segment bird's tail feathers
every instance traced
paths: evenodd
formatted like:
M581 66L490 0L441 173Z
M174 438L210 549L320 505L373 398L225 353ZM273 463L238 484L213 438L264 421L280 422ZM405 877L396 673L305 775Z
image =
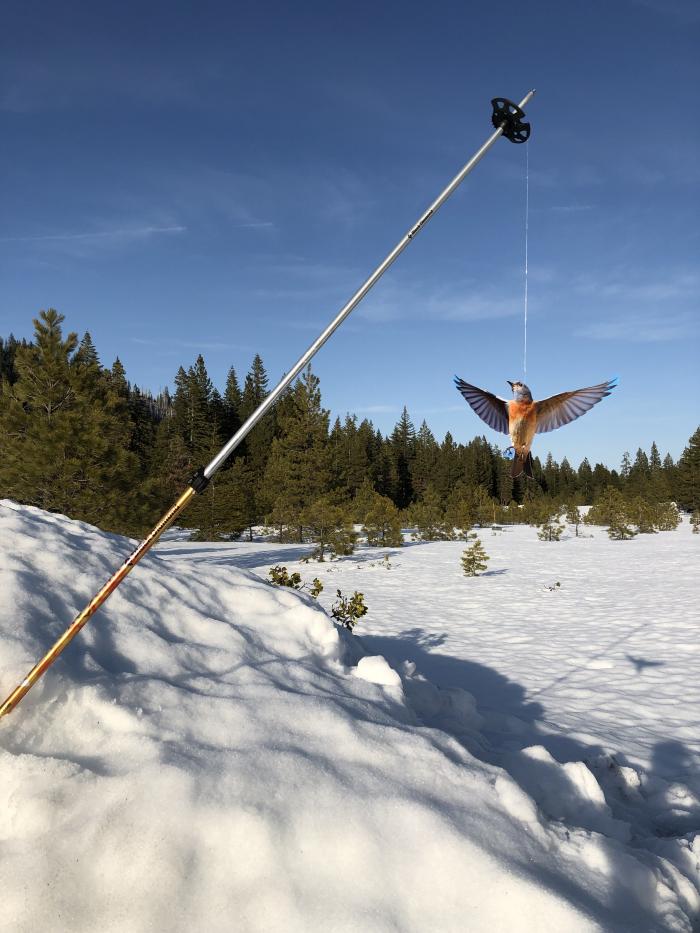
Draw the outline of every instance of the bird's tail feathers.
M534 479L532 468L532 460L531 453L528 451L524 456L516 452L516 454L512 462L511 469L511 474L512 478L516 478L523 473L528 477Z

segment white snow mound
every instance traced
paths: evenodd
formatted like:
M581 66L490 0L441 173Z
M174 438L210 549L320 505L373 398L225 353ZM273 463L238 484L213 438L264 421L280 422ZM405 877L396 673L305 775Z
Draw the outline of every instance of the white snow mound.
M361 658L354 672L356 676L368 682L386 686L401 687L401 679L398 673L392 669L384 657L380 656L369 656Z
M424 722L459 722L463 732L478 730L479 717L464 691L440 691L407 665L401 676L380 657L362 658L357 640L338 628L308 596L269 585L251 573L197 561L146 557L15 711L0 721L2 924L15 933L34 931L285 931L486 931L691 930L696 889L660 855L636 856L621 834L604 835L612 823L592 773L570 768L550 778L544 793L552 821L505 771L474 758L455 737ZM132 542L60 516L4 501L0 505L0 692L8 694L131 550ZM584 806L589 828L565 825L570 809ZM522 756L521 768L550 766L538 749Z

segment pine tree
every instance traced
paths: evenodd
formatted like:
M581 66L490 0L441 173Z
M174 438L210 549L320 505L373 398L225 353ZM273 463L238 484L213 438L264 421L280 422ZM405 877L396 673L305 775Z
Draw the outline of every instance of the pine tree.
M613 540L627 540L633 538L637 532L628 524L623 513L613 518L607 530L608 536Z
M411 482L414 495L419 497L423 495L428 485L433 482L439 449L434 437L424 419L415 438L413 459L411 465Z
M328 463L333 487L337 489L347 496L353 497L368 475L370 463L369 448L374 440L374 432L367 421L358 427L356 416L347 415L342 425L339 418L336 419L328 441Z
M497 495L499 501L502 506L507 505L512 499L515 485L515 481L511 475L511 462L499 453L497 460L497 484L498 488Z
M18 341L11 333L5 341L0 336L0 386L4 380L8 385L12 385L16 381L17 375L14 364L14 360L17 351L20 347L27 348L27 340Z
M476 576L486 569L489 558L479 538L477 538L471 546L465 549L462 555L461 562L465 576Z
M452 491L460 480L462 471L460 460L460 451L451 434L447 432L440 447L438 459L435 470L434 483L439 494L443 500L447 499Z
M226 471L225 478L231 489L229 505L232 515L232 520L247 531L248 540L252 542L253 538L253 527L260 521L261 515L257 495L257 487L253 471L245 458L237 457L233 462L230 469Z
M230 468L221 471L210 483L203 495L198 495L191 505L188 526L198 528L192 540L205 541L215 541L223 539L236 539L248 524L247 517L244 511L241 491L236 482L236 472Z
M654 534L658 530L655 526L656 512L645 499L638 495L627 502L624 510L625 520L630 522L635 525L637 529L637 533L644 534Z
M0 408L0 446L4 452L0 464L0 487L5 495L97 524L106 529L136 533L143 527L144 517L136 457L129 451L130 428L120 412L122 400L90 351L90 342L83 341L84 354L77 353L77 334L71 333L64 339L61 326L65 318L52 308L35 318L34 342L17 350L15 361L17 380L3 393Z
M399 511L390 499L375 493L372 501L364 516L363 523L363 531L367 537L368 546L389 547L403 546L403 536Z
M129 448L138 457L141 467L141 475L146 476L152 472L154 452L159 424L159 420L156 416L152 404L152 399L142 393L138 387L129 388L125 378L117 367L118 359L112 369L112 377L116 392L123 398L125 385L127 390L126 403L131 429Z
M249 468L252 472L259 491L258 498L260 508L264 511L270 508L274 499L266 501L262 490L265 471L276 429L278 414L274 406L255 426L247 436L240 452L245 454ZM260 355L256 353L250 370L245 379L239 411L241 422L245 421L259 406L269 393L267 374ZM277 404L278 410L285 400L284 395Z
M452 536L451 531L448 527L445 520L445 513L439 496L434 486L429 484L422 498L410 508L411 519L417 531L419 539L424 541L449 540Z
M280 493L274 501L271 509L266 509L265 513L268 521L277 529L278 539L281 543L303 542L303 511L300 505L285 493Z
M620 474L623 480L627 480L630 475L632 465L629 452L625 450L621 463Z
M74 356L74 364L83 366L87 368L92 367L99 368L100 362L98 354L89 331L86 331Z
M614 522L618 522L626 517L626 505L622 494L612 486L607 486L600 494L586 515L585 520L586 524L603 525L608 525Z
M321 407L321 397L318 378L308 369L291 391L284 407L278 414L279 437L274 438L264 478L264 490L267 501L274 503L279 518L283 517L279 509L284 509L288 516L285 524L300 520L301 513L312 502L329 489L330 483L327 453L328 425L328 412ZM301 522L298 529L301 540Z
M583 498L583 503L589 505L592 503L594 490L593 481L593 471L587 458L584 458L579 467L578 474L578 487Z
M608 525L608 534L611 539L618 540L623 540L634 537L637 532L630 526L629 507L619 490L611 486L607 486L596 500L586 516L585 521L590 524Z
M547 456L543 471L545 488L546 492L553 497L559 495L559 467L554 461L551 451Z
M305 508L302 514L302 521L316 544L316 548L312 555L319 561L324 561L326 551L329 550L335 556L351 554L354 550L355 534L347 506L338 503L336 498L331 494L325 494L318 497Z
M677 469L677 496L679 504L686 510L693 511L700 508L700 426L691 437L678 462Z
M241 425L242 394L234 367L229 368L223 400L224 417L222 425L224 437L229 438L233 436Z
M664 496L680 502L680 497L678 494L678 472L677 467L669 453L667 453L662 464L662 473Z
M148 484L151 499L154 504L154 511L160 511L172 502L173 498L188 482L195 470L195 464L192 455L179 431L174 416L163 418L157 428L151 456L151 467Z
M359 488L352 503L352 512L354 520L359 523L363 522L368 511L373 505L378 494L375 490L372 482L369 477L365 477L364 481Z
M487 489L484 486L480 485L472 488L470 495L474 510L475 520L481 527L485 527L495 523L497 513L499 507L497 501L490 496ZM538 489L540 496L542 491Z
M675 503L671 502L658 502L653 505L655 528L660 531L671 531L676 529L681 522L681 515Z
M564 457L559 468L560 482L560 491L565 500L569 499L573 495L577 492L577 477L567 458Z
M470 495L463 484L459 483L454 489L449 497L445 514L445 521L448 529L459 538L466 538L476 519L476 508L473 494Z
M392 465L392 481L393 493L392 498L399 509L405 509L413 499L413 487L411 477L411 468L415 453L415 446L416 442L415 429L411 421L406 407L404 406L401 417L393 430L390 441Z
M574 525L575 531L575 536L579 537L579 528L582 521L582 516L580 510L576 505L572 503L567 506L565 517L568 523Z
M695 535L700 533L700 509L695 509L692 514L690 519L690 523L692 527L692 531Z
M538 536L540 540L549 541L559 541L565 527L557 521L558 515L550 515L540 524L539 529Z

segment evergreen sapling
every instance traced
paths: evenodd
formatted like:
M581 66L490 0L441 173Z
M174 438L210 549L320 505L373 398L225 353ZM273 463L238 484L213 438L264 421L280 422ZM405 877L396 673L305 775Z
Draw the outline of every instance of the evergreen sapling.
M486 562L490 559L486 553L481 541L477 538L471 546L465 549L462 555L461 562L465 576L476 576L481 572L486 570L487 564Z
M568 523L574 526L575 533L575 537L579 537L579 528L582 521L582 516L580 510L576 505L570 504L567 508L565 518Z
M558 516L554 515L546 518L539 526L538 539L545 541L559 541L564 528L564 526L558 522Z

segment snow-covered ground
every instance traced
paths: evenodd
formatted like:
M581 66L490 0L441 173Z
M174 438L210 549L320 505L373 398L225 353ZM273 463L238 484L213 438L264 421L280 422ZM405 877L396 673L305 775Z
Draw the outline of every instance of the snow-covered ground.
M481 534L491 559L487 575L470 579L461 575L459 543L415 544L391 551L388 570L375 549L327 564L299 564L308 549L271 543L198 545L171 538L146 558L12 714L0 720L0 878L0 930L469 931L694 930L700 913L699 674L700 541L685 523L678 531L611 543L599 528L588 538L541 543L531 527ZM9 692L130 550L131 543L85 525L7 502L0 503L0 693ZM353 636L337 628L309 597L263 583L268 567L279 563L325 582L320 604L330 606L336 590L364 592L370 610Z

